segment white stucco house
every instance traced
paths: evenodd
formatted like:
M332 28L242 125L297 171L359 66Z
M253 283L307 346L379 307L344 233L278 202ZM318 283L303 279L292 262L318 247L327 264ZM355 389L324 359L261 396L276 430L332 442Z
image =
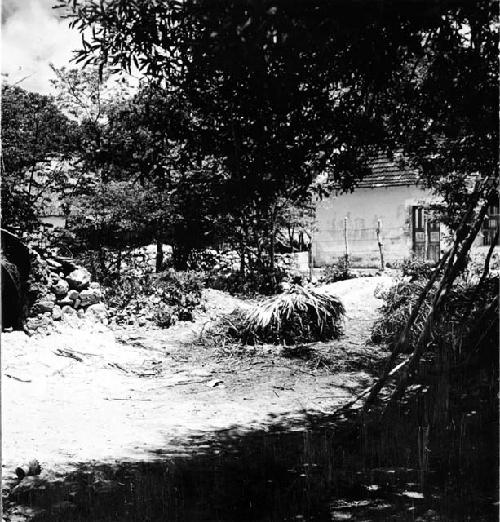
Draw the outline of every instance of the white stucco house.
M334 195L318 201L316 205L316 226L312 241L312 259L314 267L320 267L334 263L347 253L353 266L360 268L381 268L381 258L378 237L382 244L383 258L385 267L395 265L413 255L421 259L433 261L438 260L449 239L449 233L445 227L434 219L432 210L440 200L420 183L418 173L402 166L397 156L392 159L380 154L374 160L371 167L371 173L358 183L353 192ZM481 235L476 242L476 248L487 247L498 224L498 205L491 208Z

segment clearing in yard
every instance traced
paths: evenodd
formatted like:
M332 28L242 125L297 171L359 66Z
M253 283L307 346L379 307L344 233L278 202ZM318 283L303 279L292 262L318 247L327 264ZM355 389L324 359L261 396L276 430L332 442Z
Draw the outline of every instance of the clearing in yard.
M239 299L214 290L204 291L205 311L192 323L180 323L167 330L156 329L112 330L107 328L60 324L58 331L43 337L29 337L20 331L4 334L2 339L3 457L4 482L15 486L14 469L32 458L37 458L45 472L68 473L80 463L94 461L99 463L150 460L176 452L194 436L209 439L211 434L222 430L241 433L285 423L298 425L311 414L330 412L351 399L373 380L372 370L386 354L379 347L367 346L371 328L381 302L374 294L377 285L390 285L390 277L362 277L325 286L324 289L340 297L346 308L345 333L338 341L319 343L297 350L271 346L233 348L199 345L200 332L212 321L241 303Z

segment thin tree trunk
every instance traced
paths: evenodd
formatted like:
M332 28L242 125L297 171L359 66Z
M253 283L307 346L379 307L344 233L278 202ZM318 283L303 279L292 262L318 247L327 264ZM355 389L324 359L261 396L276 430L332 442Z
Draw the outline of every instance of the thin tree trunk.
M385 267L383 249L383 244L381 240L381 221L379 220L378 219L376 232L377 234L377 241L380 255L381 271L384 271Z
M391 374L392 366L402 351L406 348L410 332L417 318L421 308L428 294L435 283L446 261L449 257L453 249L452 247L443 257L431 276L431 277L420 294L416 304L412 309L410 316L399 336L398 340L393 348L385 369L384 373L374 385L371 390L369 395L365 403L365 408L371 405Z
M450 259L450 263L440 284L431 306L431 310L425 322L422 332L419 337L414 351L408 361L407 368L403 376L391 397L390 403L388 405L386 411L398 401L404 393L409 382L412 378L427 344L432 332L433 326L441 311L444 300L455 280L463 268L473 242L477 236L482 224L490 201L486 201L480 211L466 238L464 240L455 260Z
M413 308L409 318L394 347L387 363L384 373L372 387L365 402L364 409L367 409L372 404L387 381L388 377L393 375L392 367L400 353L406 348L410 332L418 316L420 310L428 294L434 285L445 264L449 263L443 276L441 283L446 279L454 263L454 259L464 237L468 222L486 185L486 182L476 185L476 196L471 202L457 229L453 246L448 251L441 260L421 293L417 302Z
M242 277L244 277L246 273L246 266L245 247L243 241L244 240L240 240L240 273Z
M156 271L157 273L161 271L162 269L164 257L163 254L163 245L161 240L158 236L156 239Z
M270 252L269 250L270 257L270 266L271 270L274 270L275 264L275 235L274 228L271 232L270 243Z
M122 256L122 251L121 247L118 251L117 256L116 267L118 281L120 279L121 275Z
M102 247L99 247L98 256L99 254L99 262L101 273L101 277L105 276L106 272L105 259L104 251Z
M346 271L347 269L349 256L348 251L348 246L347 227L347 223L348 219L346 216L344 219L344 233L345 253L345 261Z
M269 252L270 260L270 267L273 271L275 267L275 244L277 231L276 222L278 208L275 204L272 214L271 219L270 243L270 248Z
M493 239L486 257L484 266L483 273L477 287L474 297L473 302L475 299L479 291L482 287L490 271L490 264L491 260L494 250L498 243L499 237L500 229L497 229L496 233Z

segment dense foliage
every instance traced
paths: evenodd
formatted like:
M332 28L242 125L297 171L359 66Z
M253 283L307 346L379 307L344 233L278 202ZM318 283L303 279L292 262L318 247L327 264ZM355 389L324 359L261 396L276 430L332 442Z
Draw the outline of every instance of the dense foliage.
M444 345L456 348L455 341L473 327L478 318L498 295L498 276L490 275L480 283L480 275L483 270L482 266L476 266L476 274L472 277L467 273L463 273L450 290L440 321L434 325L432 342L428 348ZM384 343L393 346L407 323L413 309L421 293L431 277L432 270L430 266L424 263L409 259L404 265L401 278L392 286L378 295L385 301L380 311L380 317L374 324L371 337L372 343ZM409 333L407 341L408 350L413 348L422 330L425 320L430 312L435 291L431 291L427 296Z
M1 166L2 178L1 194L2 198L2 226L13 231L29 231L37 224L36 209L43 206L50 190L62 194L67 185L68 177L66 166L62 163L74 150L78 142L76 127L62 112L51 97L26 91L20 87L2 84L2 162Z
M338 259L336 263L330 264L325 266L323 272L322 277L322 281L327 284L350 279L356 276L355 275L350 268L350 262L348 257L343 256Z

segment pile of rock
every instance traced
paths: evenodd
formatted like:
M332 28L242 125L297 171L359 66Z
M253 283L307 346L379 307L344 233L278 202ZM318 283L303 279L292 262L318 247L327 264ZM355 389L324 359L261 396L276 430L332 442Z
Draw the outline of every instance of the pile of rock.
M138 266L143 267L146 272L154 272L156 267L157 249L157 244L151 244L149 245L137 248L131 251L129 256L129 260L124 262L125 265L130 265L130 268L134 268L134 266ZM162 247L164 263L172 256L172 246L163 244Z
M129 326L140 327L148 325L149 327L160 326L166 328L176 323L178 318L169 308L164 305L158 297L154 296L147 299L142 298L132 299L126 306L118 308L116 307L108 307L110 327L124 327Z
M235 272L240 270L240 256L238 252L234 250L220 252L208 249L193 255L193 264L196 269L227 271ZM308 272L308 251L284 254L276 254L275 259L276 267L287 271L298 272Z
M49 330L54 321L70 320L74 318L87 319L105 324L108 322L108 312L103 300L103 295L99 283L91 281L91 274L84 268L69 261L60 261L50 258L43 258L38 254L36 258L37 268L36 272L38 277L32 279L30 290L32 301L25 323L25 331L30 335Z
M223 251L219 251L212 249L208 249L192 253L188 262L189 268L196 270L204 270L208 271L212 270L225 271L235 271L239 270L240 264L240 257L238 252L233 250Z
M309 253L306 251L300 252L285 254L276 254L275 260L276 266L292 274L304 274L308 272L309 268Z

